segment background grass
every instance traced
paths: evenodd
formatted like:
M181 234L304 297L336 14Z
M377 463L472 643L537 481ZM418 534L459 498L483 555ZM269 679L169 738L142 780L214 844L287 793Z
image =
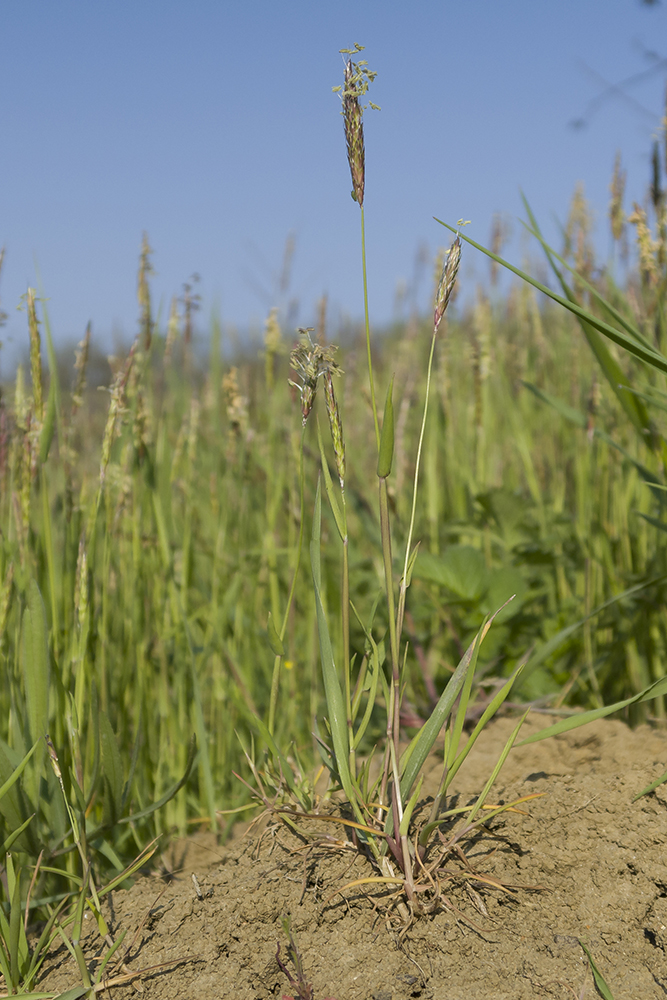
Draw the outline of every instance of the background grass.
M128 355L111 360L107 393L87 377L84 342L69 384L63 356L54 353L44 305L30 292L26 300L30 360L3 390L0 413L0 786L35 742L48 732L59 758L65 793L79 821L99 883L115 874L157 834L207 825L224 835L249 796L233 773L248 774L236 733L247 746L257 736L252 716L267 719L274 659L267 621L281 622L294 570L299 529L300 402L288 382L288 355L295 333L280 330L275 311L267 319L263 350L228 360L219 323L212 319L207 341L193 341L194 295L160 328L150 310L150 247L143 241L139 280L139 337ZM663 479L663 451L634 431L572 316L521 284L502 297L489 285L468 307L450 310L438 341L415 535L422 542L407 603L408 685L402 726L408 731L429 715L455 666L487 615L515 593L480 650L481 707L531 647L538 652L512 696L543 709L593 708L634 695L665 674L667 568L661 491L645 486L646 474ZM374 473L377 453L361 330L346 335L337 358L345 373L336 385L346 438L351 599L365 622L384 587ZM374 337L374 371L381 386L395 376L396 448L389 488L396 553L404 545L429 339L429 322L416 317ZM41 742L17 784L0 800L0 843L28 824L12 846L18 865L33 865L38 856L73 876L79 866L60 789ZM313 588L302 566L287 629L274 738L312 761L314 719L323 708ZM659 287L639 274L621 293L608 273L589 264L588 278L618 302L660 347ZM322 596L333 621L340 598L340 562L334 527L325 512L322 531ZM308 532L320 459L313 420L305 437L305 509ZM659 374L643 368L612 346L617 363L661 407ZM32 898L35 906L70 891L65 876L43 875ZM631 707L629 721L665 720L664 698ZM362 658L366 637L352 619L352 651ZM362 752L382 736L372 719ZM379 635L387 628L382 600L375 616ZM569 245L572 256L583 253L575 226ZM316 336L328 339L323 308ZM341 636L333 634L334 653L339 659Z

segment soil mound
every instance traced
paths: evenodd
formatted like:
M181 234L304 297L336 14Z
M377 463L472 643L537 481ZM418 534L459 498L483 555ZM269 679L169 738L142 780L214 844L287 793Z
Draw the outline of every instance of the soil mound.
M580 939L587 945L615 1000L665 1000L667 990L667 784L633 804L632 797L667 768L667 734L644 727L631 732L622 722L602 721L560 737L511 751L491 798L498 803L536 792L545 793L527 804L523 814L505 813L466 845L466 856L475 870L513 888L509 892L455 880L448 898L452 908L415 921L403 936L388 929L385 914L391 893L364 885L333 896L348 881L373 874L367 861L343 846L346 832L336 826L322 826L330 843L310 848L283 827L267 826L260 839L242 839L220 849L203 835L171 846L170 863L182 869L169 881L157 875L137 881L130 891L114 893L105 908L113 939L126 929L124 962L132 971L180 961L145 974L135 984L113 987L116 1000L134 997L139 990L149 1000L260 1000L297 994L275 958L279 942L281 960L294 976L281 919L288 914L314 1000L427 1000L532 1000L536 997L575 997L596 995L592 975ZM459 775L458 791L462 805L478 794L515 722L503 718L490 726ZM79 983L75 961L64 948L53 955L39 988L64 990ZM103 953L91 931L87 952L92 968ZM546 723L527 720L524 736Z

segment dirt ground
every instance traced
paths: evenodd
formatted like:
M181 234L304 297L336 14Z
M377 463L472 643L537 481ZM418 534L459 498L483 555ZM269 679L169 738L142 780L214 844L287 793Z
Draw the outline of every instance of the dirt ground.
M619 721L603 721L557 738L513 750L491 796L493 802L509 801L532 792L546 793L524 805L525 814L504 813L464 847L473 869L514 888L507 892L473 881L474 891L467 891L463 862L447 890L450 907L415 921L404 936L386 926L390 891L362 885L331 896L350 880L373 874L369 863L349 849L308 846L284 828L267 826L261 839L240 839L221 848L205 835L174 843L164 856L165 866L178 872L169 879L157 874L137 881L129 891L115 892L105 908L114 939L125 929L125 967L135 970L175 963L146 973L132 985L114 986L109 995L124 1000L143 994L146 1000L256 1000L299 995L276 960L277 944L285 967L294 975L281 918L288 915L311 991L300 995L318 1000L427 1000L520 1000L543 997L566 998L598 995L581 941L585 943L616 1000L649 1000L667 997L667 784L633 804L632 797L667 768L667 734L645 727L632 731ZM458 776L462 805L480 791L515 721L503 718L492 725ZM63 947L48 963L39 989L66 989L80 983L75 962ZM92 932L86 942L91 969L104 952ZM540 717L525 724L524 735L548 723ZM346 840L342 828L327 826L328 834Z

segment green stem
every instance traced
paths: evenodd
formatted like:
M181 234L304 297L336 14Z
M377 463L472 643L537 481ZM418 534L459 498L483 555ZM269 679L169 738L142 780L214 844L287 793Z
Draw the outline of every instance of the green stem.
M403 874L405 878L405 890L408 898L412 903L415 897L413 872L408 839L406 834L399 834L399 830L403 817L403 809L400 797L400 778L398 756L398 740L394 743L390 743L391 765L393 780L395 809L394 814L394 836L400 838Z
M46 472L43 463L40 469L40 484L43 506L43 530L49 581L51 620L51 635L54 653L57 659L59 655L61 623L58 618L56 599L57 592L54 553L51 518Z
M362 203L361 210L361 227L362 261L364 299L365 325L369 379L370 391L374 422L377 449L379 453L380 441L380 433L374 387L370 338L370 329L368 303L367 276L365 241L365 227L364 208Z
M345 510L344 492L342 496L343 508L343 515L346 532L343 541L343 563L341 593L342 605L342 631L345 692L349 753L349 765L351 774L356 776L356 757L354 747L353 714L352 707L350 653L350 605L349 582L349 552L347 528Z
M280 632L280 639L284 641L291 607L294 597L302 550L304 530L304 452L305 424L302 424L299 458L299 472L300 506L299 515L300 523L296 559L291 586ZM273 736L275 721L275 716L280 683L280 679L282 656L275 655L270 698L268 726L269 732Z
M387 483L386 477L379 477L379 498L381 533L385 579L386 585L392 671L392 692L387 721L387 742L389 747L393 747L393 752L398 760L400 724L400 676L393 582L391 539L389 517ZM384 804L384 794L387 784L390 758L386 755L380 802ZM397 799L400 813L402 809L399 784L395 783L393 793Z
M419 473L429 402L431 377L437 330L433 332L428 364L425 400L418 445L414 477L411 514L405 552L405 559L403 573L400 583L397 621L396 625L397 635L401 635L402 631L406 600L408 567L415 521L418 489Z

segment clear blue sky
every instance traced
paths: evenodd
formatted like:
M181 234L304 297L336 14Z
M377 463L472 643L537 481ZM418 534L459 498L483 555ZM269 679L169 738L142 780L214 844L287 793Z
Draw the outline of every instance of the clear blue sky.
M377 78L370 96L383 110L366 114L367 175L366 210L371 316L379 323L393 316L397 282L412 280L416 250L424 244L432 255L447 237L431 218L470 219L469 236L486 243L494 211L521 216L520 187L553 235L552 217L564 219L575 182L582 180L598 217L598 247L606 254L608 185L615 151L621 149L629 177L628 199L643 199L648 181L650 139L661 121L666 77L667 3L644 5L637 0L353 0L216 0L57 0L1 0L0 13L0 242L7 250L0 286L0 305L10 316L1 338L13 345L24 341L26 322L16 306L39 265L54 330L60 343L79 339L90 318L98 344L111 349L114 328L130 339L136 330L136 267L142 231L148 231L155 253L154 300L166 304L193 272L201 274L202 327L216 302L226 324L260 324L278 295L277 277L288 232L297 238L290 295L300 302L295 322L307 326L324 291L336 315L361 316L358 207L351 201L339 100L330 90L343 79L340 49L359 41ZM619 94L603 99L579 131L569 127L606 88L654 68ZM468 250L460 279L470 287L487 276L487 267ZM518 263L524 253L518 234L508 254ZM431 269L418 294L426 308Z

